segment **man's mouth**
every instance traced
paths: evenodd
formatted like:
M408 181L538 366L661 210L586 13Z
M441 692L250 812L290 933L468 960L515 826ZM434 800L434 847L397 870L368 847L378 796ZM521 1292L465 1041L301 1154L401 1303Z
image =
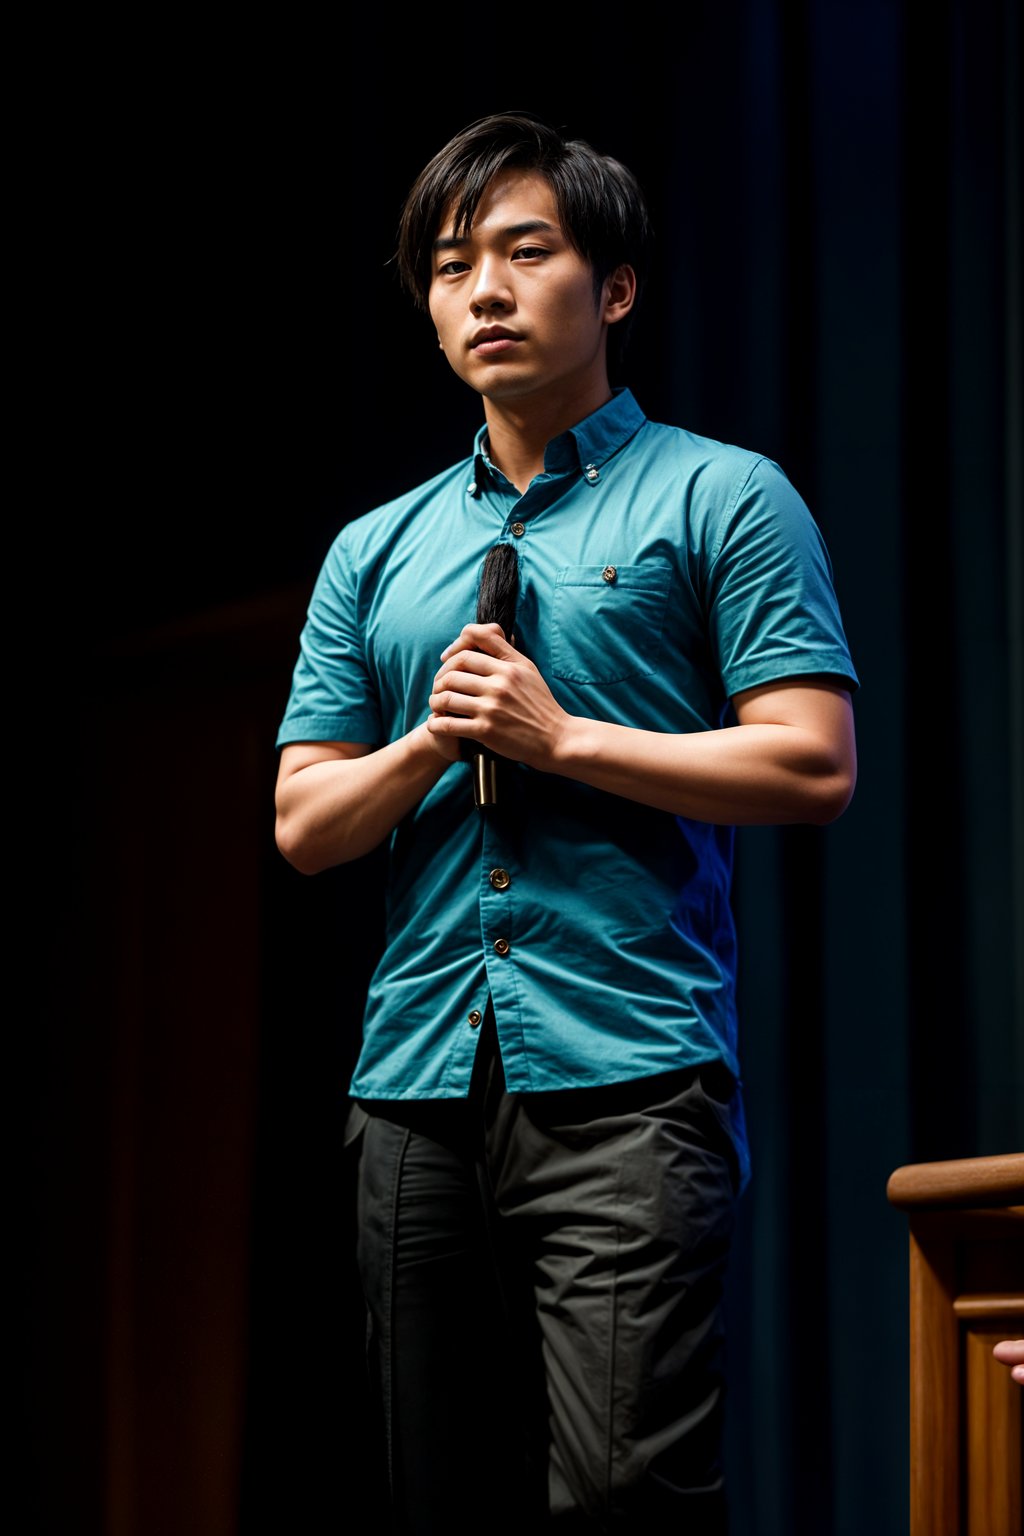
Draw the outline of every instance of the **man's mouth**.
M470 349L482 355L491 355L507 351L513 345L522 339L519 334L503 327L494 326L481 329L472 338L469 344Z

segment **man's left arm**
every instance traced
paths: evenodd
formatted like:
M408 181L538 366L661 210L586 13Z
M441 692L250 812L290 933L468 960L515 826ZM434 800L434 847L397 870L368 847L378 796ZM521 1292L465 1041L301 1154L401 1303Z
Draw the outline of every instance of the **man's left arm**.
M856 782L856 749L851 697L841 678L812 675L772 682L737 693L732 700L737 723L714 730L678 734L640 729L569 714L558 704L536 666L509 644L496 625L468 625L443 655L430 698L432 734L476 739L500 755L693 820L735 825L832 822L847 808Z

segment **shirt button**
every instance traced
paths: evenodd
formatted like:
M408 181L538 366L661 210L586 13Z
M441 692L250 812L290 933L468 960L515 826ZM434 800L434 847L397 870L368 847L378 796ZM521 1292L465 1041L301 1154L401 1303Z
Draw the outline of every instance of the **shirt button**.
M599 478L599 470L592 462L585 467L584 472L585 476L590 483L596 482Z
M525 532L525 526L522 522L516 521L511 524L511 531L514 537L519 538L523 536Z
M474 1008L468 1015L468 1022L473 1028L477 1028L482 1021L482 1013Z
M508 888L511 882L511 878L507 870L499 867L492 870L489 876L490 883L495 890L503 891Z
M617 568L609 564L603 569L602 574L604 580L608 583L612 583L616 580L617 574Z
M477 486L475 481L469 483L466 489L466 494L472 497L476 496L477 492Z
M504 957L510 952L510 944L508 940L504 938L498 938L494 944L494 949L498 955Z

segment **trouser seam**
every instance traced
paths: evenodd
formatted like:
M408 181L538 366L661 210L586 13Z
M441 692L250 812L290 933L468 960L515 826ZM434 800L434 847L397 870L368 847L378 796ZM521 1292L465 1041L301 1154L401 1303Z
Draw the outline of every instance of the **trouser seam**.
M616 1382L618 1319L618 1291L621 1274L620 1260L622 1240L622 1222L616 1218L615 1225L616 1238L610 1302L611 1312L609 1331L609 1367L606 1410L606 1445L604 1503L606 1509L611 1510L613 1480L614 1434L614 1409ZM624 1160L619 1167L615 1190L614 1209L619 1210L624 1166Z
M398 1218L401 1180L405 1157L411 1137L410 1128L403 1128L398 1153L394 1160L394 1169L391 1193L390 1234L388 1257L386 1307L387 1323L384 1356L382 1360L382 1385L385 1408L387 1466L388 1484L393 1500L396 1496L394 1461L394 1429L393 1344L395 1329L395 1273L397 1258Z

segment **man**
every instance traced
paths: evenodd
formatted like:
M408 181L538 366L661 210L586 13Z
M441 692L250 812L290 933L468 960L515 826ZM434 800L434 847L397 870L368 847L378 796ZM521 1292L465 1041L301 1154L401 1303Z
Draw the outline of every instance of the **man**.
M358 1240L397 1530L649 1530L660 1514L686 1534L726 1530L720 1454L723 1370L720 1303L736 1198L748 1178L735 1021L735 938L728 897L735 824L832 821L848 804L856 777L851 695L857 684L833 592L828 556L807 508L778 467L756 454L648 421L628 389L610 387L607 352L626 331L642 282L649 233L642 195L625 167L524 114L498 114L468 126L429 162L409 193L399 229L399 273L429 314L451 368L482 397L484 421L469 459L345 526L326 559L313 596L279 740L278 846L296 868L311 874L390 842L387 936L366 1002L362 1048L351 1086L360 1159ZM496 543L515 551L516 605L507 633L475 613L481 565ZM496 803L476 805L469 756L482 747L499 759Z

